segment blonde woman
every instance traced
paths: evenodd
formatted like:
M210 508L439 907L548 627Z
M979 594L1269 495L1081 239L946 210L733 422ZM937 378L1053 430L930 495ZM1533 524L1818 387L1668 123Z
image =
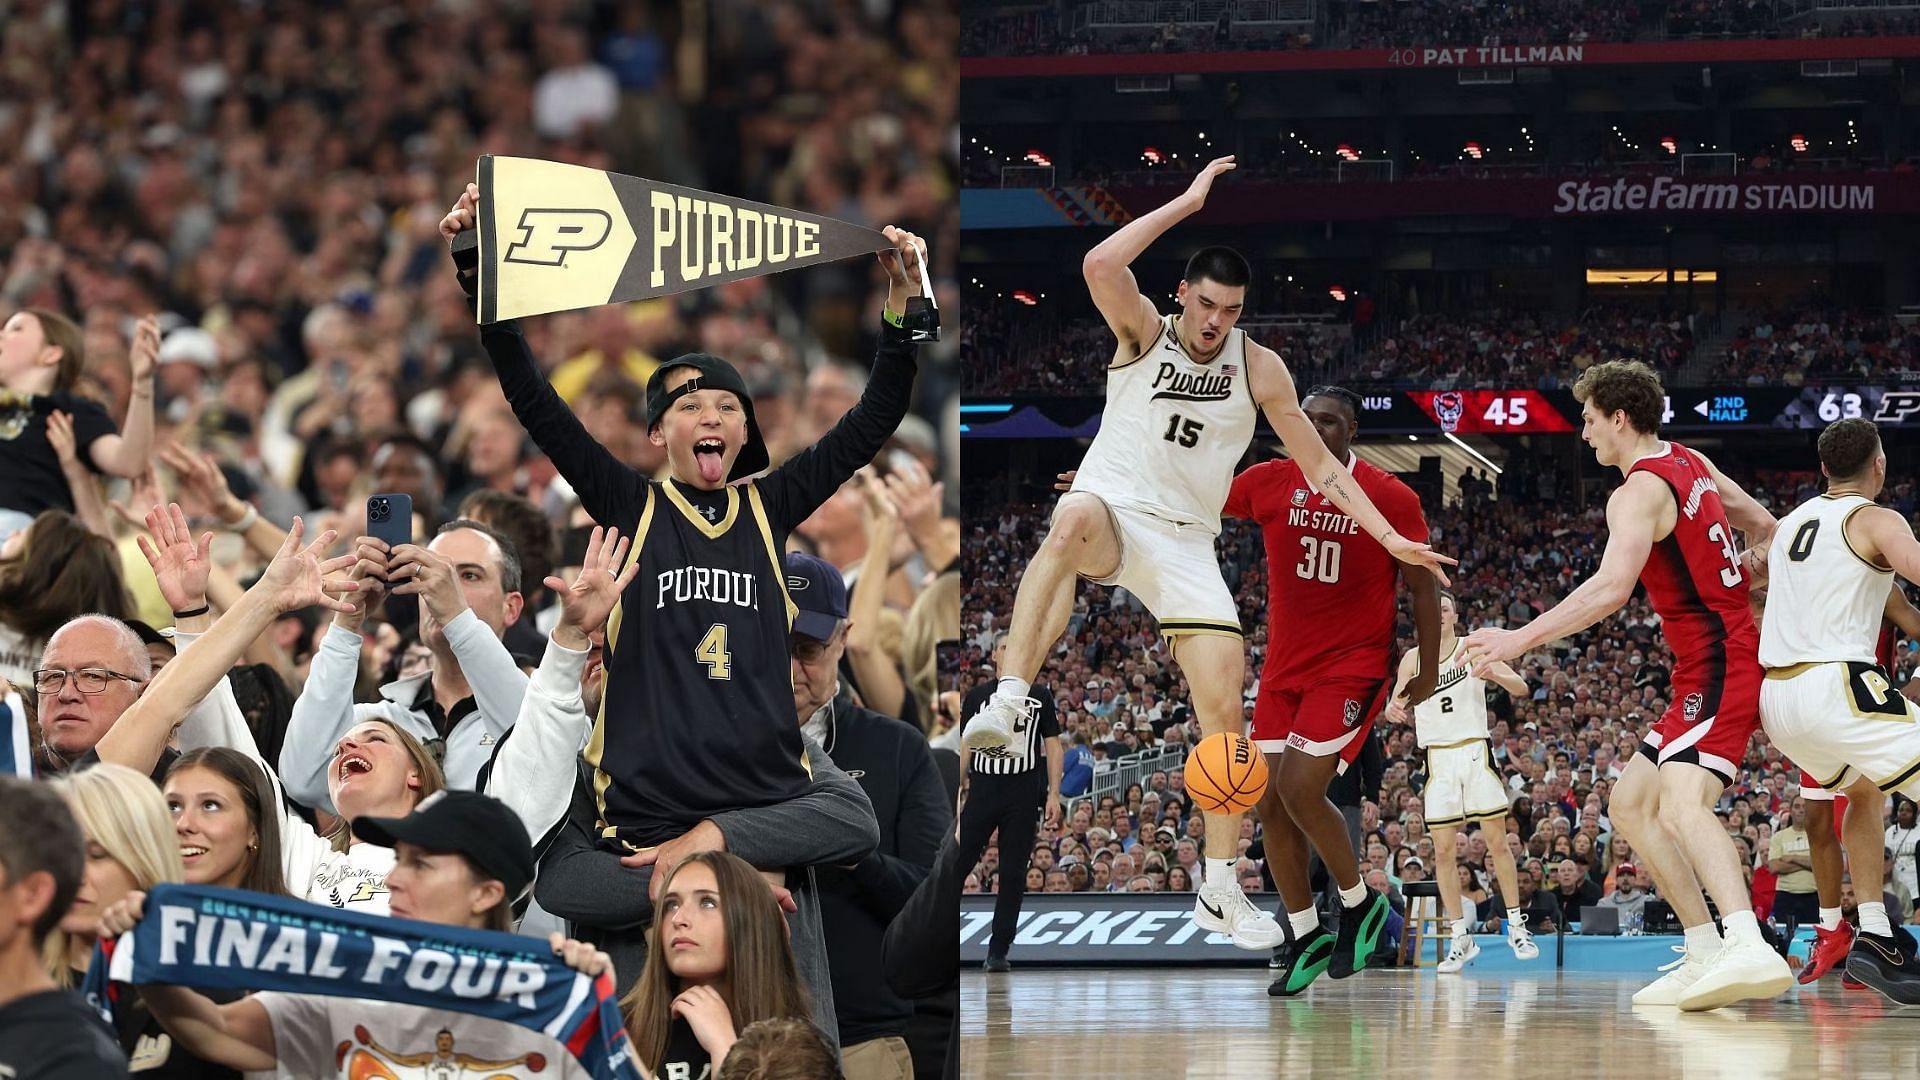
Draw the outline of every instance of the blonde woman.
M86 839L86 862L81 888L65 917L47 939L42 955L49 974L60 987L76 988L90 966L100 915L131 891L147 891L156 883L185 881L185 870L170 812L161 793L148 776L123 766L103 764L52 781L65 797Z
M187 875L172 817L165 798L146 774L117 764L99 764L50 781L65 797L84 836L87 850L82 884L70 909L47 941L41 957L56 984L72 989L82 982L93 961L104 914L128 896L142 893L161 882L183 882ZM195 1057L174 1044L137 997L121 1012L115 1033L121 1048L142 1073L216 1080L238 1080L237 1072ZM221 1000L234 1000L241 995L228 991Z

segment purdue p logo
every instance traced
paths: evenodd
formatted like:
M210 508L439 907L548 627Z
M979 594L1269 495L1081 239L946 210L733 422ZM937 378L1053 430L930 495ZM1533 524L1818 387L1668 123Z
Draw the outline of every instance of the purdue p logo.
M524 210L517 225L519 236L506 250L502 261L549 266L564 266L568 252L594 250L606 241L611 230L612 220L607 212L596 209L561 209L529 208Z

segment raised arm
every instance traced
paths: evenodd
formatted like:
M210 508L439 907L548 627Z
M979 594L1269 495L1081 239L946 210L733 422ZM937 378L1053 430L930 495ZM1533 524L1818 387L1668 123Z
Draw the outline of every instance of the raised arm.
M1143 252L1172 226L1202 208L1216 177L1236 167L1232 155L1211 161L1196 177L1187 191L1149 213L1134 219L1095 246L1083 259L1083 274L1093 301L1126 353L1136 356L1153 338L1152 326L1159 318L1157 307L1143 295L1130 268Z
M906 685L891 657L879 644L884 595L891 572L891 555L898 524L897 512L883 485L869 469L862 469L856 480L863 494L863 519L869 546L850 597L846 641L846 655L866 705L890 716L899 716L906 697Z
M1607 510L1608 538L1601 562L1594 574L1550 610L1520 629L1483 628L1466 637L1467 654L1476 674L1486 677L1492 662L1513 659L1540 645L1577 633L1612 614L1627 602L1652 550L1657 522L1672 504L1671 492L1663 482L1647 473L1632 474L1610 497Z
M1440 566L1456 564L1456 560L1435 553L1429 546L1400 535L1354 480L1349 470L1329 452L1301 407L1294 382L1284 363L1273 350L1249 341L1247 348L1249 385L1257 403L1313 487L1342 510L1399 561L1426 567L1434 573L1441 585L1450 583Z
M194 649L183 652L149 683L135 703L111 726L96 748L101 760L127 765L143 773L153 770L176 725L221 680L252 639L265 631L281 613L315 604L332 609L345 605L335 594L352 590L354 584L339 577L351 556L322 561L321 555L334 538L330 530L303 547L304 524L298 518L276 557L253 588L201 638ZM210 533L195 544L187 530L183 512L175 503L164 516L157 512L149 517L155 541L140 536L142 550L155 565L183 547L195 550L199 559L206 560Z
M503 391L517 419L576 492L587 512L599 523L631 529L638 518L645 491L646 479L595 440L541 374L516 321L505 320L480 327L481 341L498 374ZM462 233L474 228L480 195L477 185L470 184L440 225L441 234L450 244ZM459 282L471 300L477 293L478 246L453 251Z
M553 576L543 582L560 600L564 613L551 634L548 651L527 686L510 735L498 749L488 776L486 790L518 813L537 842L565 818L573 795L579 753L592 728L582 698L581 675L593 646L591 635L603 629L614 604L639 571L638 560L621 571L630 544L615 531L592 530L580 574L572 584Z
M47 437L55 452L75 506L75 515L91 531L110 540L115 538L98 480L80 459L72 415L56 410L49 413L47 421Z
M1409 704L1416 705L1430 697L1437 688L1440 663L1441 616L1439 601L1440 587L1435 573L1427 568L1401 563L1399 567L1402 579L1411 590L1419 669L1407 686Z
M131 369L131 392L124 430L118 434L104 435L94 440L88 449L93 462L102 472L121 477L133 477L147 467L152 456L154 433L154 379L160 342L158 317L150 313L139 321L130 353Z

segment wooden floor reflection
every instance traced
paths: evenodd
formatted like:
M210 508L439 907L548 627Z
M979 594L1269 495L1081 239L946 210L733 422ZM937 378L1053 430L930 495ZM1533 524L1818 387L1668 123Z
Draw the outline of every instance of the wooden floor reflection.
M1001 975L965 974L962 986L963 1077L979 1080L1026 1077L1162 1080L1173 1078L1469 1077L1473 1080L1605 1076L1644 1080L1821 1080L1862 1077L1920 1077L1920 1008L1895 1007L1870 990L1844 990L1836 975L1775 1001L1699 1014L1632 1007L1630 995L1648 979L1610 975L1566 974L1511 979L1372 971L1338 983L1323 978L1303 998L1269 999L1263 969L1032 969Z

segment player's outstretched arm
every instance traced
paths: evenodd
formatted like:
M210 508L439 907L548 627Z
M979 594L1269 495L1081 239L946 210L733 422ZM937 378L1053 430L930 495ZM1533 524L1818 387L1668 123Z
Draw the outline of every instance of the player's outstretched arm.
M1236 167L1232 155L1211 161L1194 180L1187 191L1153 211L1129 222L1088 252L1083 261L1083 272L1093 301L1123 346L1136 353L1152 339L1146 329L1159 318L1157 307L1142 294L1129 266L1157 239L1179 221L1198 211L1204 204L1215 177Z
M1419 668L1419 655L1417 650L1410 650L1403 654L1399 662L1397 677L1383 717L1391 724L1406 724L1411 722L1410 703L1402 696Z
M1492 665L1489 669L1487 679L1499 686L1511 695L1517 697L1528 697L1531 693L1531 689L1526 680L1504 661Z
M1441 638L1440 586L1437 572L1425 567L1400 563L1401 577L1412 594L1412 612L1416 629L1416 648L1420 667L1407 687L1409 705L1417 705L1426 700L1437 690L1440 659L1439 645Z
M1730 523L1747 535L1749 548L1765 548L1778 524L1771 513L1735 482L1722 473L1713 462L1704 455L1699 455L1706 464L1719 493Z
M1438 554L1427 545L1399 535L1354 480L1349 470L1332 456L1300 406L1296 387L1284 363L1272 349L1249 342L1247 348L1249 386L1257 403L1311 484L1360 525L1361 529L1383 545L1398 560L1429 568L1442 586L1450 583L1440 566L1457 564L1457 560Z
M1466 637L1467 659L1477 676L1487 678L1495 662L1516 658L1540 645L1577 633L1615 612L1629 600L1635 583L1650 556L1662 500L1672 499L1667 485L1650 475L1636 473L1611 495L1607 509L1608 541L1598 570L1553 608L1521 629L1482 628Z

